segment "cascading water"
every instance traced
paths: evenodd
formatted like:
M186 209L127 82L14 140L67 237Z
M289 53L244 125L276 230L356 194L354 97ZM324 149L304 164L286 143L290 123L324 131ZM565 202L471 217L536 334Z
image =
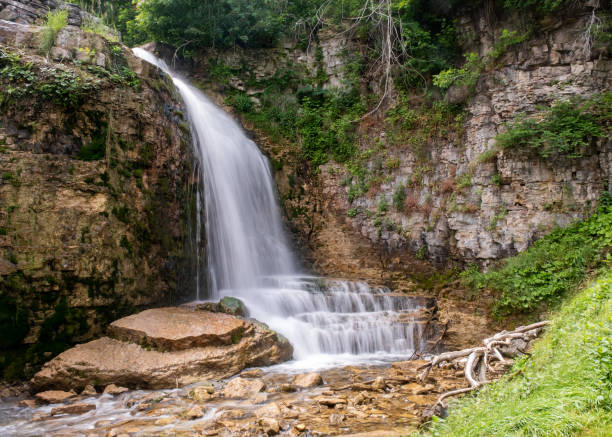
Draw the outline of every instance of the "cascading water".
M136 55L162 69L171 76L185 103L192 127L194 151L199 161L203 179L208 257L209 297L236 296L244 301L251 315L287 337L294 347L294 357L299 360L313 358L320 361L326 356L379 354L410 355L419 345L422 328L410 315L420 307L414 301L403 296L391 295L387 289L372 290L367 284L317 278L298 274L299 269L284 233L270 167L267 160L232 118L211 102L198 90L172 72L164 62L145 50L133 49Z

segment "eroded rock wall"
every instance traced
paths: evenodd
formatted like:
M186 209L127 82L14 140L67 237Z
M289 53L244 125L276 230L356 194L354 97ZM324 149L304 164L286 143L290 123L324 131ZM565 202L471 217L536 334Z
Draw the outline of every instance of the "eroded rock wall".
M281 196L289 222L302 249L310 248L311 260L319 270L328 274L358 274L366 268L388 268L409 253L441 263L476 263L485 265L524 250L537 239L559 226L565 226L592 213L602 192L612 188L612 142L604 137L580 158L555 157L546 159L525 152L504 150L483 161L483 153L495 147L495 136L519 113L532 114L556 101L573 97L586 97L608 91L612 81L612 65L605 47L585 45L585 33L593 17L603 14L595 2L579 2L551 17L509 15L503 8L484 7L487 2L476 2L471 10L464 10L459 25L464 51L486 55L496 46L504 29L529 36L521 43L510 47L484 71L472 93L452 89L446 99L465 101L465 114L460 128L450 135L442 122L429 137L424 147L414 148L409 137L402 142L391 141L383 111L365 119L359 130L359 151L371 151L371 158L361 164L368 173L378 172L379 183L371 185L368 191L349 200L348 170L345 166L331 162L321 167L318 175L312 174L296 152L296 145L271 140L259 131L256 124L245 122L247 128L253 129L260 145L272 159ZM228 90L245 91L257 105L262 89L257 85L284 68L302 69L313 75L318 67L314 48L304 51L289 44L281 49L205 54L196 62L185 66L195 76L210 80L210 60L252 73L251 85L238 75L209 88L221 104ZM343 49L360 50L354 41L323 30L318 37L323 66L329 78L328 86L340 84L345 60ZM393 195L402 184L406 188L404 209L399 210L393 206ZM364 94L376 91L376 79L365 75L362 84Z
M60 31L48 56L39 54L40 27L30 25L43 10L37 3L0 0L0 17L13 19L0 21L0 81L0 326L2 333L0 367L6 377L16 377L72 345L99 336L108 322L141 308L171 303L192 292L188 230L194 213L196 181L193 177L190 137L180 100L168 78L133 55L127 48L71 24Z

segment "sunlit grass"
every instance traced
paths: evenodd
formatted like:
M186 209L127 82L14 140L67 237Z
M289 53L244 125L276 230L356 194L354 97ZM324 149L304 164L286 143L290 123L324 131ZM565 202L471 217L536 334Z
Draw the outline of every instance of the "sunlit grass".
M535 344L532 356L519 361L504 379L481 390L478 394L465 397L451 404L448 418L434 422L427 435L438 436L539 436L611 436L612 428L612 271L608 267L603 275L571 300L556 316L543 338Z

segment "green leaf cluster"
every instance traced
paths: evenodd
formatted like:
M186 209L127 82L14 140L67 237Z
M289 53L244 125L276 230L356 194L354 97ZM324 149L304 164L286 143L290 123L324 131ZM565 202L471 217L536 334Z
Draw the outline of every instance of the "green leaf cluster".
M507 125L507 130L496 137L498 147L505 149L514 149L534 152L542 158L561 155L571 158L580 158L590 149L595 146L597 139L610 135L610 121L612 117L612 93L608 92L585 98L578 97L565 101L559 101L547 108L540 107L540 113L535 116L528 117L524 114L520 115L511 123Z
M560 229L535 242L533 246L526 251L504 261L499 268L482 273L474 266L461 274L464 285L476 289L488 288L498 292L499 297L494 306L494 312L499 315L505 315L515 312L525 312L534 310L543 304L552 305L557 303L586 278L589 272L612 261L610 254L612 247L612 196L606 192L602 197L600 206L596 214L586 220L575 223L566 228Z

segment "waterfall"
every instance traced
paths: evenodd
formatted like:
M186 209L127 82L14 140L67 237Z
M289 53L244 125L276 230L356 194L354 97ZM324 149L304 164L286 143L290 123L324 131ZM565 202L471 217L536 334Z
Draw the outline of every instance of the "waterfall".
M238 124L197 89L173 72L164 62L145 50L136 48L134 54L162 69L172 78L184 101L191 125L194 153L199 162L204 192L209 297L215 299L225 296L234 296L243 300L251 315L287 337L294 347L294 357L299 360L332 355L349 355L358 356L388 354L409 355L420 346L423 326L414 318L423 305L416 300L393 294L386 288L372 289L365 283L318 278L301 274L284 231L270 165L255 143L248 138Z

